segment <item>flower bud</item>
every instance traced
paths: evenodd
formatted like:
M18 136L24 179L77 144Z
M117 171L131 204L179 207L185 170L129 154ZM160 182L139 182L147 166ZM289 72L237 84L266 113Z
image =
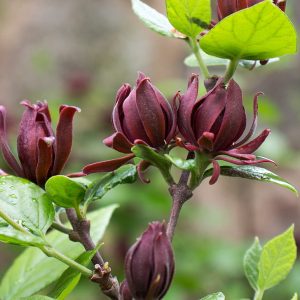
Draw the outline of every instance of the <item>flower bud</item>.
M240 10L245 9L259 3L263 1L264 0L218 0L217 6L218 16L219 20L220 20ZM285 11L286 5L286 0L273 0L273 3L279 7L282 11Z
M151 147L155 149L163 149L174 137L176 129L176 112L175 105L171 106L161 93L150 81L144 74L140 73L136 83L136 87L132 89L129 84L124 84L119 90L116 97L116 103L113 110L112 116L115 133L107 138L103 141L105 145L123 153L129 154L121 158L92 164L84 167L83 172L87 174L98 172L113 171L133 158L135 154L132 154L131 149L135 144L143 144Z
M161 299L166 293L169 288L174 272L174 258L171 244L166 234L165 223L154 222L149 224L149 227L137 241L129 250L126 256L125 267L126 279L133 298L137 300L148 299Z
M72 123L73 117L78 108L70 106L61 106L60 111L60 116L55 135L52 129L50 113L46 102L37 102L37 104L32 104L28 101L24 101L20 103L25 106L25 111L23 114L19 127L19 132L17 140L17 147L20 163L16 160L9 147L6 132L6 111L4 107L0 105L0 145L2 152L4 158L10 167L15 171L16 175L26 178L42 186L43 186L48 178L61 172L70 154L72 142Z
M176 142L190 151L197 151L208 154L214 164L215 173L213 179L218 178L219 174L219 167L216 160L224 160L234 164L243 165L255 164L263 162L272 162L267 159L258 160L252 153L258 149L270 133L270 129L265 129L258 137L248 143L256 128L257 123L258 101L259 92L254 99L254 115L252 125L248 133L242 138L246 128L246 116L242 98L242 92L238 84L233 79L229 82L228 87L225 86L221 77L213 88L204 96L197 101L198 89L198 77L194 74L190 80L186 94L180 98L180 105L178 111L178 127L180 132L184 139L183 143L180 139ZM233 157L234 159L228 158L227 156Z

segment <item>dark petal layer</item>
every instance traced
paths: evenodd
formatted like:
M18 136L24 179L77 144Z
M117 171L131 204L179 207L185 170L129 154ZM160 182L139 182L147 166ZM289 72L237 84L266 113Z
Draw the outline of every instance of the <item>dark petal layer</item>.
M213 149L214 134L209 132L204 132L202 136L198 139L198 143L200 150L205 150L212 151Z
M52 175L56 175L60 173L64 167L69 157L71 150L72 146L73 130L73 118L76 112L80 112L79 108L72 106L63 106L60 110L60 115L59 120L56 131L56 137L54 149L55 154L54 165L52 171Z
M123 153L131 153L131 149L133 146L133 145L125 136L125 135L119 132L117 132L103 140L103 143L107 146L116 150Z
M149 139L144 128L142 121L137 108L136 99L136 90L132 90L130 94L126 99L123 104L123 110L124 118L122 122L122 126L124 134L129 140L133 143L135 139L140 139L145 141L149 144L151 144Z
M180 94L178 93L177 92L173 99L171 104L172 114L172 120L167 122L173 122L169 125L171 125L170 130L167 134L166 138L166 142L168 145L170 141L175 138L177 127L177 114L178 106L177 104L180 98Z
M120 293L121 299L119 300L132 300L133 298L131 292L130 292L128 284L126 280L124 280L120 285Z
M192 128L192 113L194 105L197 99L199 83L198 76L194 74L193 74L189 81L188 88L185 94L181 97L178 112L178 128L183 137L189 142L194 144L194 145L198 144Z
M48 178L48 174L52 164L53 154L53 146L55 139L54 137L47 137L45 138L41 138L38 142L38 160L36 170L36 180L38 185L43 186Z
M6 110L4 106L0 106L0 147L4 158L8 165L15 171L18 176L22 177L24 176L23 171L13 154L8 144L7 138L6 127Z
M113 171L117 169L135 157L135 155L134 154L130 154L123 157L106 161L99 162L93 163L88 165L83 168L83 173L85 174L89 174L101 172L109 172Z
M131 91L131 89L130 85L126 84L124 84L118 91L116 97L116 103L114 107L112 115L113 123L115 130L120 132L124 133L122 127L122 120L124 116L123 113L122 107L124 102L129 95Z
M233 149L236 153L243 154L249 154L255 152L262 144L271 132L270 129L265 129L259 136L250 142L238 148L234 149Z
M237 83L233 80L231 80L227 89L226 103L224 115L221 126L216 137L214 144L214 151L227 150L240 136L244 130L246 125L246 117L245 112L242 101L242 92L240 88Z
M165 141L165 136L166 128L165 117L157 96L157 94L149 80L146 78L141 81L137 87L136 92L136 104L141 121L143 125L145 131L153 147L157 148L164 145Z
M226 94L226 90L222 85L218 85L218 87L213 90L202 102L201 100L201 105L197 105L194 109L193 120L193 129L198 140L204 132L210 132L213 125L224 109L225 108Z
M23 101L20 103L26 107L19 126L19 132L17 140L17 144L18 154L24 172L24 176L28 179L32 181L36 182L35 174L36 170L38 155L38 143L39 139L47 136L45 130L44 122L40 121L37 121L38 111L38 105L32 105L27 101ZM42 113L40 116L43 117Z
M253 135L255 131L257 126L258 108L258 97L264 93L260 92L256 94L253 101L253 119L252 124L248 133L242 140L234 144L233 143L233 148L236 148L248 141Z
M215 160L212 161L213 167L213 173L210 179L209 184L212 185L216 183L220 175L221 170L220 167L219 163Z
M232 159L228 157L222 156L218 156L213 159L217 160L221 160L237 165L255 165L261 163L272 163L276 165L274 161L266 158L261 159L249 160L238 160Z

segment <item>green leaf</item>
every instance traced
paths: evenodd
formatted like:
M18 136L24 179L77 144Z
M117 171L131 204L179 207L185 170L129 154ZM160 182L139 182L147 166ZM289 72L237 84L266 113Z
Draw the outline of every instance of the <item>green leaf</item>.
M0 287L1 300L13 300L32 295L44 288L58 279L61 275L68 267L67 265L53 258L47 256L37 248L28 248L16 259L3 277ZM96 244L101 239L112 215L117 206L116 205L112 205L87 214L87 218L91 221L91 235ZM57 250L70 258L75 259L85 251L81 244L69 241L68 236L57 231L53 231L47 235L47 240Z
M27 234L17 230L11 227L0 227L0 241L6 243L19 245L24 246L40 246L45 244L45 241L39 237L29 233Z
M293 296L294 297L290 300L298 300L298 294L296 292Z
M0 178L0 210L9 216L9 217L25 227L35 234L41 236L46 232L53 222L54 216L54 209L50 200L43 189L31 182L25 179L12 176L4 176Z
M147 161L153 165L159 168L166 168L168 169L171 165L170 161L163 155L158 153L149 147L144 145L135 145L131 150L136 156L142 159Z
M154 9L143 2L139 0L131 0L132 6L133 11L146 26L147 27L156 32L164 36L172 37L176 37L174 34L174 29L167 18Z
M204 51L200 50L201 55L204 61L207 66L226 66L229 64L229 60L227 59L217 57L206 54ZM240 59L239 66L249 70L251 70L255 68L263 66L258 62L253 60L241 60ZM198 68L199 66L198 62L194 54L192 54L187 57L186 57L184 61L185 65L186 65L190 67L196 67ZM268 61L268 64L272 63L277 62L281 59L278 58L273 58Z
M209 26L211 19L211 11L210 0L166 0L167 15L169 20L174 27L180 32L190 37L195 38L201 31Z
M195 169L195 160L193 159L184 160L180 158L176 157L173 157L167 154L165 154L165 157L174 165L178 168L182 170L186 170L190 171L194 169Z
M292 268L296 259L297 251L294 236L294 226L292 225L287 231L271 240L264 246L262 251L261 256L259 263L259 267L258 286L260 290L265 290L277 285L281 281L286 278L286 277Z
M24 297L26 298L21 298L21 300L55 300L55 298L51 298L47 296L41 295L33 295L35 296Z
M219 292L217 293L211 294L205 297L200 299L201 300L225 300L225 297L223 293Z
M240 166L236 167L226 166L222 166L221 169L221 175L233 177L237 177L260 181L273 183L286 188L290 190L296 194L298 197L298 193L297 189L284 179L272 172L263 168L254 166ZM212 169L210 169L205 172L204 177L204 178L212 175Z
M298 300L298 294L296 292L291 300Z
M249 8L239 11L225 18L221 21L200 40L200 46L208 54L222 58L233 59L260 60L264 60L288 54L294 54L296 51L296 32L291 22L288 18L286 14L270 1L266 0Z
M63 300L69 295L79 282L79 281L81 277L81 273L76 270L73 269L73 268L69 268L65 271L64 271L60 278L58 279L56 284L52 291L49 295L54 298L58 300ZM99 249L101 245L100 243L94 250L89 251L85 252L79 256L76 260L79 264L86 266L87 266L95 254Z
M89 202L94 201L100 199L109 191L116 186L122 184L129 184L134 183L137 179L137 175L136 166L128 164L119 168L115 171L107 174L100 179L93 182L87 190L85 196L85 201Z
M243 263L244 267L244 271L247 278L251 286L255 291L258 289L257 284L259 271L258 268L259 261L261 256L262 248L261 246L258 238L255 238L255 240L251 247L249 248L245 254Z
M58 175L52 177L46 182L45 189L48 194L56 205L66 208L73 208L78 207L80 203L84 198L85 193L86 189L82 184L71 179L66 176Z

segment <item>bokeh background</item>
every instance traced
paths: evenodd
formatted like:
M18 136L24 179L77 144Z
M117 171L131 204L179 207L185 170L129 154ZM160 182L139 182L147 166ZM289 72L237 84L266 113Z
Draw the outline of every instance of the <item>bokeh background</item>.
M38 0L0 0L0 104L7 106L11 146L15 148L18 123L22 113L21 100L47 100L56 120L59 104L71 104L79 106L83 111L76 117L73 152L65 173L77 171L85 164L118 156L116 152L103 146L101 140L112 132L110 117L116 91L123 82L134 83L138 70L144 71L169 98L178 90L184 90L190 73L198 71L184 66L183 59L189 54L187 46L183 42L162 37L148 30L132 12L129 0ZM175 279L166 299L187 300L198 299L211 292L222 291L229 300L252 298L252 293L243 275L242 260L243 254L256 235L263 241L285 230L294 222L296 227L296 237L300 242L300 201L289 191L279 187L262 183L222 177L213 187L204 182L183 210L174 241L177 262ZM299 188L300 144L299 126L300 108L300 55L285 57L279 62L251 71L239 70L236 78L245 91L245 102L250 117L252 96L259 90L265 93L260 102L259 128L272 127L272 135L261 149L263 155L274 159L279 167L269 167ZM171 203L166 186L158 172L152 169L147 175L152 181L148 186L138 183L128 186L122 186L109 193L97 206L104 206L114 202L120 204L105 235L104 257L110 261L115 274L123 279L123 259L127 249L150 221L167 219ZM299 261L288 279L265 295L265 299L279 300L290 299L294 292L300 292L300 263ZM88 283L82 282L67 299L104 299L97 287ZM22 249L13 246L0 244L0 278ZM299 29L300 7L297 0L288 0L288 13ZM164 13L164 0L147 0L146 3ZM4 162L0 160L0 168L8 170ZM214 69L215 74L224 70Z

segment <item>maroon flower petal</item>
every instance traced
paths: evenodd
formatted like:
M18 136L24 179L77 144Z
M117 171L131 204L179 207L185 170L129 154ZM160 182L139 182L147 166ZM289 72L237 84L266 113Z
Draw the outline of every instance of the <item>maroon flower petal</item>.
M134 154L130 154L123 157L111 160L93 163L88 165L83 168L83 172L84 174L88 174L102 172L110 172L115 170L129 161L135 157L135 155Z
M195 114L193 117L194 122L193 126L194 131L197 137L201 137L204 131L210 132L212 127L224 109L226 101L226 91L222 84L213 89L201 104L194 108Z
M43 138L39 139L38 144L38 159L36 169L36 181L38 185L43 186L48 178L48 174L52 164L53 152L53 146L55 139L54 137L45 137L47 138Z
M238 84L234 80L230 80L229 85L227 89L227 93L225 110L224 115L221 126L216 137L214 144L214 151L222 150L226 150L239 138L238 134L243 134L241 133L246 128L241 129L242 126L246 127L246 117L245 112L242 101L242 92Z
M115 130L123 133L122 122L122 107L124 102L129 95L131 91L131 88L129 84L124 84L118 91L116 97L116 103L114 107L112 115L113 123Z
M174 97L171 104L172 114L172 118L169 119L168 122L171 122L171 126L169 131L166 137L166 143L168 144L175 136L177 128L177 108L178 110L177 100L181 99L180 98L180 95L178 91Z
M52 175L60 174L69 157L71 151L72 143L73 118L76 112L80 112L79 108L72 106L63 106L60 110L60 115L59 120L56 131L56 138L54 148L55 157L54 161L54 165L52 171Z
M268 136L270 134L271 130L269 129L265 129L260 135L250 142L238 148L232 150L235 152L241 154L250 154L256 151L262 144Z
M258 108L258 97L263 94L262 92L258 92L254 97L253 104L253 119L252 124L248 133L242 140L233 145L234 148L236 148L242 145L250 139L253 135L255 131L257 126Z
M166 128L165 119L164 114L161 107L155 91L149 80L146 78L141 81L137 87L136 92L136 104L141 121L143 125L145 131L153 147L159 147L164 145Z
M176 145L180 147L184 148L189 151L195 151L199 150L198 147L188 143L184 143L181 138L178 138L177 136L176 141Z
M4 158L8 165L15 171L18 176L22 177L24 176L23 171L21 167L14 156L8 144L6 132L6 110L4 106L0 106L0 147Z
M216 183L220 175L221 170L220 167L219 163L215 160L212 161L213 167L213 173L209 181L209 184L212 185Z
M261 163L272 163L276 165L276 163L272 160L265 158L257 160L235 160L228 157L222 156L218 156L213 159L217 160L221 160L237 165L255 165Z
M122 133L118 132L117 132L103 140L103 143L107 146L116 150L123 153L131 153L131 149L133 146L133 145Z
M191 118L194 105L197 99L198 94L198 90L199 84L198 75L194 74L193 74L189 81L188 88L185 94L181 97L178 112L178 128L180 132L186 140L195 144L196 145L197 143L196 138L193 132L191 121Z

